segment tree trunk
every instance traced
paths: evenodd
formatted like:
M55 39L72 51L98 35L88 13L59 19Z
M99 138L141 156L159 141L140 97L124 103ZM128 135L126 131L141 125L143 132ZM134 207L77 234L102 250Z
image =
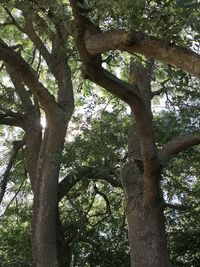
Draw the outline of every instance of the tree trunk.
M143 207L142 201L129 201L129 206L127 212L127 216L129 232L130 255L131 257L131 266L138 267L168 267L170 266L169 262L165 232L164 220L163 211L160 203L150 209Z
M133 267L168 267L170 266L167 247L167 242L165 232L165 228L162 198L153 206L144 205L143 191L144 179L139 162L129 160L124 166L122 172L122 181L125 192L126 198L126 211L128 224L129 240L130 249L131 265Z
M67 241L65 238L65 234L63 230L62 224L59 215L59 210L57 214L56 229L57 238L56 236L57 252L57 254L59 267L69 267L71 266L72 256L72 250L71 246Z
M60 165L65 138L68 121L70 116L67 116L61 109L57 108L47 117L47 127L44 134L37 166L36 179L34 187L34 202L32 226L33 229L32 234L33 248L34 266L39 267L55 267L59 266L57 248L57 235L56 230L58 194L58 182Z

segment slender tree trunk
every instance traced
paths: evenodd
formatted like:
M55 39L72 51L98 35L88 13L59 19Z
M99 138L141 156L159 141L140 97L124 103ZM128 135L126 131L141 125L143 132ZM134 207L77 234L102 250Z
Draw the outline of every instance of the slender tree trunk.
M39 267L59 267L57 249L57 236L56 229L58 194L58 182L61 158L64 144L67 126L70 116L67 116L63 111L58 108L51 112L53 113L47 116L47 127L45 131L40 151L37 168L36 176L36 180L34 188L34 200L33 219L32 223L33 227L33 248L34 266Z
M27 169L29 174L32 189L34 193L34 190L35 178L37 167L38 158L42 141L42 128L40 124L40 117L36 117L36 119L33 115L33 118L28 118L28 119L25 136L25 152Z
M43 138L41 138L40 132L37 127L30 128L26 135L26 151L27 165L31 179L32 186L34 193L34 203L32 225L32 238L34 267L49 266L70 267L71 261L71 247L65 240L64 233L62 230L62 225L59 218L58 201L58 181L61 157L68 123L70 115L63 114L63 118L59 121L60 110L58 115L52 123L50 120L49 125L45 131Z

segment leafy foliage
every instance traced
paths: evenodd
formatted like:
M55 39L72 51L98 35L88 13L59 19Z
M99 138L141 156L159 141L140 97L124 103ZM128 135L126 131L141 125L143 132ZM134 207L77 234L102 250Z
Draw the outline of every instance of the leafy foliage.
M31 266L31 247L30 230L31 206L11 206L3 218L1 218L0 231L1 242L0 249L0 266L5 267L14 267L12 266L26 267Z

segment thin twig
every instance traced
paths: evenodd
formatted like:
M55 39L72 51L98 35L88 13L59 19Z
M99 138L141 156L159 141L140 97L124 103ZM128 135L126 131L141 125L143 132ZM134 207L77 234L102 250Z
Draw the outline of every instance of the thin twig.
M25 182L26 181L23 181L15 194L11 200L8 204L4 212L2 212L4 213L0 215L0 217L3 217L6 213L8 209L19 193L20 193L21 189L23 186Z
M8 181L9 175L14 163L17 156L17 154L19 150L24 144L24 140L19 140L21 141L14 141L13 144L13 151L10 158L9 162L5 171L3 175L3 177L0 183L0 205L2 201L5 194Z

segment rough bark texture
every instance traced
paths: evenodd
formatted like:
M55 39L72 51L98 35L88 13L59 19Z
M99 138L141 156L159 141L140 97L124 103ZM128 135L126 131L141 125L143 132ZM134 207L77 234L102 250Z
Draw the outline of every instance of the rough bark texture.
M146 267L144 266L153 267L168 267L170 266L168 254L167 249L167 242L165 232L163 211L161 203L159 203L153 207L149 208L145 208L141 199L136 199L132 198L129 202L127 210L127 217L129 233L129 240L131 260L131 266L138 267ZM136 191L134 195L137 195Z
M135 160L129 160L123 167L121 176L122 178L123 187L125 191L126 205L126 212L128 225L129 241L130 248L131 266L138 267L168 267L170 266L167 248L167 242L165 232L165 227L163 210L164 206L163 204L162 197L158 198L158 202L153 205L149 206L144 205L144 180L143 171L140 165L142 163Z

